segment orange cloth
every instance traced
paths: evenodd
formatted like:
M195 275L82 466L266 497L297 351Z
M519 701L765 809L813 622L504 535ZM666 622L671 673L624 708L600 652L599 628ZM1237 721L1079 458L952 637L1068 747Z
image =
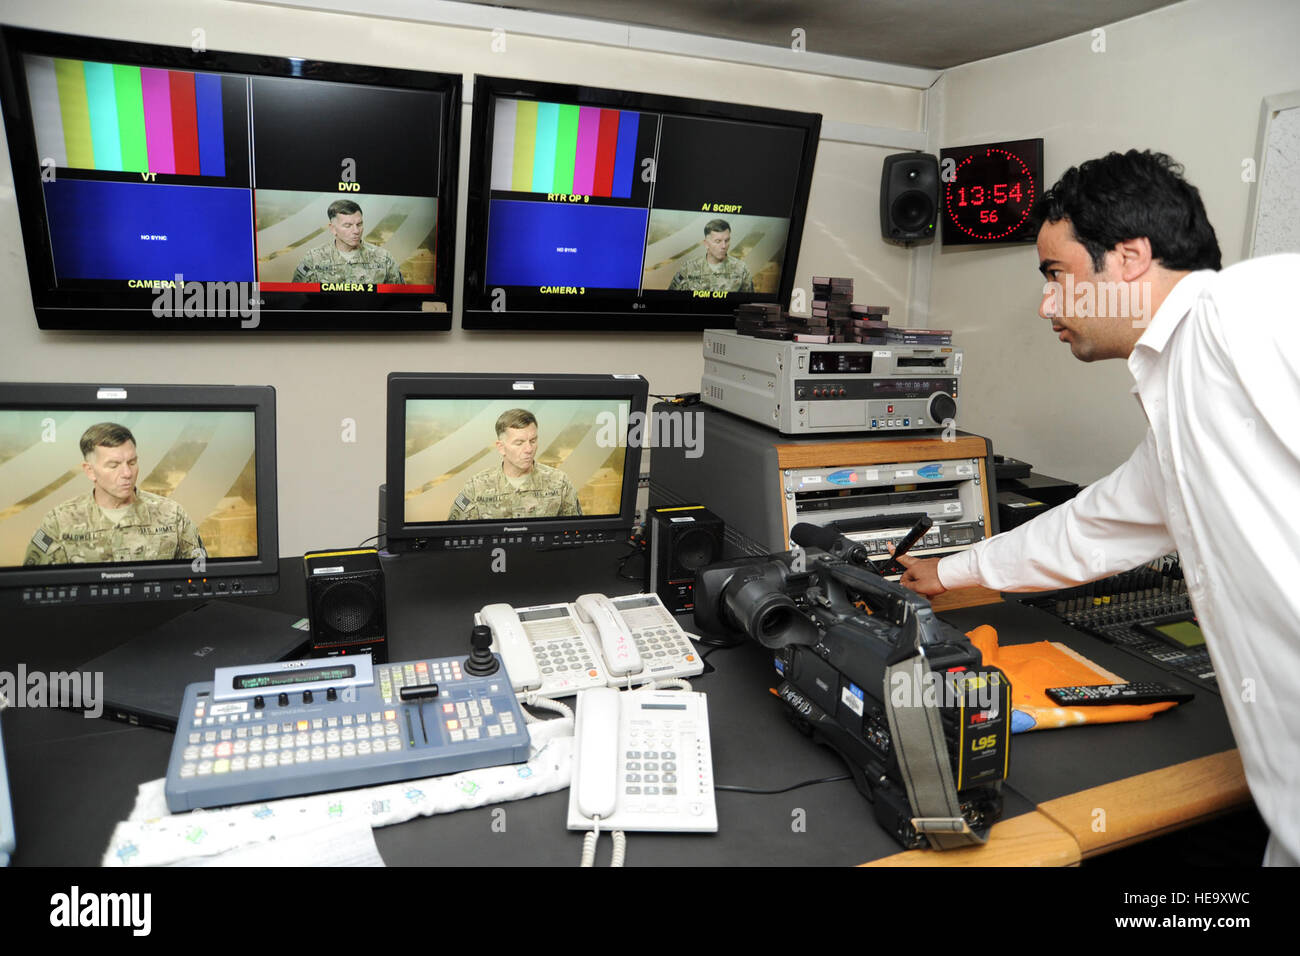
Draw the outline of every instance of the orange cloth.
M1007 675L1012 685L1012 733L1085 724L1144 720L1175 706L1175 702L1140 705L1111 705L1064 708L1051 701L1045 692L1048 687L1125 683L1124 679L1107 671L1061 644L1047 641L1004 647L999 646L996 629L985 624L966 633L974 646L980 650L985 664L997 667Z

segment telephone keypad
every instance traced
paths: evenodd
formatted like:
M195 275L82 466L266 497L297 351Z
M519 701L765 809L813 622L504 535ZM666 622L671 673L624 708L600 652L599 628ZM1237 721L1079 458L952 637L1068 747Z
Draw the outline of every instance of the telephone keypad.
M601 686L605 681L596 667L590 648L570 621L564 620L539 625L530 621L529 636L531 648L543 678L566 681L566 687L577 689L588 686Z
M674 814L688 810L678 786L677 742L682 734L690 734L694 728L693 724L672 720L637 720L630 728L623 751L624 771L622 787L625 798L637 798L628 804L628 809L640 812ZM702 791L711 786L706 761L701 760L698 783Z

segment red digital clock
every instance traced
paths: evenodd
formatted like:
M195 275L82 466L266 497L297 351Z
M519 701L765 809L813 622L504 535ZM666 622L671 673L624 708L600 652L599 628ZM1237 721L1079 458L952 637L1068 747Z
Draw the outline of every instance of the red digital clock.
M1029 140L944 149L940 151L942 241L946 245L965 245L1036 241L1036 236L1029 226L1030 211L1041 192L1043 142L1042 138Z

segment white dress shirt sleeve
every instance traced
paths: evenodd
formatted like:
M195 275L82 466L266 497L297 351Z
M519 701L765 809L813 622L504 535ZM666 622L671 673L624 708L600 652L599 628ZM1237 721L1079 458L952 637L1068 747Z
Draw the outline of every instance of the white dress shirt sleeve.
M1082 490L1076 497L1013 530L976 544L968 550L943 558L938 567L940 581L947 589L977 585L1000 591L1028 591L1068 587L1126 570L1173 551L1176 547L1165 523L1161 475L1151 430L1129 459L1112 473Z

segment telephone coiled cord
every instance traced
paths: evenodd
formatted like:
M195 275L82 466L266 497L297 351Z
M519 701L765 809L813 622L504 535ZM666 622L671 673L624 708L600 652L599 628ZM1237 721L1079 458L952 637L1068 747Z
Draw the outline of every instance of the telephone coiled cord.
M672 690L678 690L686 692L690 692L694 689L688 680L680 678L672 678L660 681L656 681L644 686L649 689Z
M594 828L584 836L582 858L581 857L580 867L589 868L594 865L596 846L599 834L599 818L596 818Z
M572 709L556 700L550 698L537 696L536 692L524 692L516 694L516 699L528 707L532 707L542 710L548 710L570 720L574 719L574 713ZM527 710L523 710L526 723L537 723L545 720L532 714Z
M584 835L582 856L580 866L586 868L593 867L600 830L600 817L593 817L593 829ZM610 867L623 867L626 855L626 834L620 830L610 831L613 845Z

